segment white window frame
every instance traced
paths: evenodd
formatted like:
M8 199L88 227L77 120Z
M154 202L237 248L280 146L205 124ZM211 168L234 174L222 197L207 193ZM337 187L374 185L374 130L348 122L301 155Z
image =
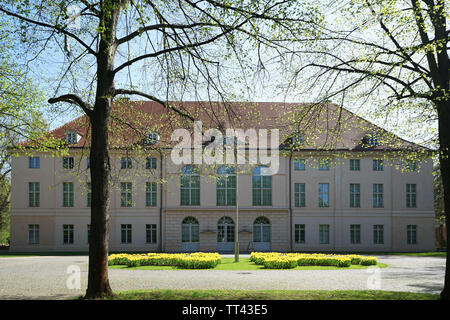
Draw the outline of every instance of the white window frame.
M74 243L74 225L72 224L63 224L63 244L68 245L70 245ZM66 239L66 235L67 233L67 237ZM66 240L67 238L67 242Z
M74 183L72 182L63 182L63 207L74 207Z
M120 199L121 203L120 206L123 207L132 207L132 182L121 182L121 195Z
M349 188L350 199L350 203L349 204L350 208L359 208L361 207L360 188L360 184L358 183L350 183Z
M406 184L406 207L409 208L417 208L417 185L415 184Z
M39 244L39 224L29 224L28 227L28 244Z
M62 161L62 165L63 169L73 169L74 167L74 158L72 157L63 157Z
M28 206L31 207L40 207L40 183L38 182L29 182L28 185Z
M353 244L361 244L361 225L359 224L351 224L350 227L350 243Z
M349 170L352 171L360 171L360 159L350 159L349 162Z
M121 224L121 244L131 244L132 242L132 224ZM125 240L124 237L124 233L125 235Z
M29 157L29 168L34 169L39 169L40 167L40 157L38 156L32 156L34 157Z
M319 243L322 244L330 244L330 228L329 224L319 224Z
M318 206L326 208L326 207L330 207L330 192L329 183L319 183L318 190ZM326 196L327 201L324 201L324 196ZM323 187L326 187L326 191L324 191ZM321 192L321 188L322 186L322 190ZM321 201L322 199L322 203Z
M373 184L373 208L384 208L384 185L382 184ZM381 190L380 188L381 186Z
M295 159L294 162L294 170L297 171L305 171L306 169L306 163L305 159Z
M65 136L67 145L68 144L77 144L78 142L78 133L76 131L70 130L71 131L67 131Z
M373 225L373 236L374 234L373 243L376 244L384 244L384 225Z
M306 225L304 224L295 224L295 233L294 237L295 243L302 244L304 244L306 241Z
M407 244L416 245L418 242L417 229L417 225L407 225Z
M157 242L157 224L146 224L146 243L151 244L156 244ZM151 239L150 240L150 241L147 240Z

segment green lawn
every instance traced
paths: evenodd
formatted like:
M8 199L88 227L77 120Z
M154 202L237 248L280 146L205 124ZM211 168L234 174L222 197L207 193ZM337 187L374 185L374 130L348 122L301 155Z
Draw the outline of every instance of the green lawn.
M374 290L375 291L365 290L360 291L352 290L340 290L336 291L318 290L250 290L246 291L242 290L142 290L138 291L130 291L118 292L114 297L106 299L123 300L435 300L439 299L439 295L421 293L401 292Z
M221 263L214 268L206 270L267 270L261 265L257 265L252 262L251 263L249 258L240 258L238 263L234 263L234 258L222 258ZM338 270L359 269L363 269L368 267L366 266L356 265L352 265L347 268L340 268L332 266L299 266L293 269L287 269L290 270ZM144 266L133 268L128 268L127 266L119 265L111 266L108 268L123 269L150 270L183 270L174 266ZM381 268L386 267L386 264L378 263L377 266Z

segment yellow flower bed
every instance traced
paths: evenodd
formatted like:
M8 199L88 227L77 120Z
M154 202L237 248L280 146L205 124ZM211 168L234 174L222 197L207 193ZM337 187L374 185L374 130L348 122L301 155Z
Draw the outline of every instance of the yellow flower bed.
M219 264L221 260L221 256L217 253L206 253L176 254L158 253L136 254L128 254L123 253L119 254L113 254L108 257L108 265L127 265L128 267L147 266L175 266L188 269L202 269L213 268Z
M315 254L297 253L257 252L252 252L251 254L250 261L269 269L285 269L294 268L297 266L326 266L349 267L353 264L370 265L376 265L378 260L374 257L367 257L356 255Z

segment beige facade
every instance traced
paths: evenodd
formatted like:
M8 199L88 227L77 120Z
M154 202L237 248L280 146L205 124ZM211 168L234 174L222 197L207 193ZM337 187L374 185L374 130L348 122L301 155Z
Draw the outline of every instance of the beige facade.
M112 152L113 169L110 211L110 251L156 251L177 252L189 250L210 251L230 251L233 247L232 241L218 242L219 222L222 217L229 217L234 225L222 226L220 230L228 234L227 240L233 240L234 228L238 222L239 239L241 251L253 250L290 251L425 251L434 249L434 228L432 160L419 161L417 171L402 172L403 165L399 159L384 160L383 171L373 171L373 161L387 155L366 151L347 155L336 153L307 155L299 152L293 158L281 157L279 171L272 176L271 193L271 206L253 206L252 170L248 168L239 174L237 194L239 208L237 217L235 206L217 206L217 182L205 168L200 167L200 205L181 205L181 166L172 164L169 154L165 155L162 162L159 154L148 155L156 160L156 169L145 169L145 158L131 157L132 168L122 169L120 159L128 155ZM11 251L87 251L90 214L86 184L89 180L86 156L80 149L73 149L70 155L73 159L73 169L63 169L63 158L39 154L39 168L29 168L29 156L14 157L12 163ZM156 206L146 206L146 182L156 182ZM131 207L123 207L121 183L131 183ZM328 207L319 207L319 184L328 184ZM359 184L359 206L350 207L350 184ZM39 182L38 206L30 206L30 183ZM73 206L64 206L64 183L73 183L73 190L68 197L73 197ZM304 183L304 206L296 206L295 198L300 196L294 190L297 183ZM374 208L374 184L382 185L382 206ZM328 170L318 170L318 159L332 159ZM294 159L306 159L305 170L295 170ZM359 159L359 170L350 170L350 159ZM191 216L199 225L181 225ZM413 207L407 207L407 197L412 197L416 198ZM414 191L407 196L407 185L414 185ZM255 225L255 221L264 223Z

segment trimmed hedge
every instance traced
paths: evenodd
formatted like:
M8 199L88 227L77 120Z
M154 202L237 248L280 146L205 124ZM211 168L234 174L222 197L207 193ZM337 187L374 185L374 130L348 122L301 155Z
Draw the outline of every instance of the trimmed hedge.
M368 265L376 265L378 260L374 257L365 257L357 255L344 255L322 254L285 253L279 253L271 252L267 253L257 252L252 252L250 259L250 261L258 265L264 265L265 268L270 269L289 269L294 268L297 266L333 266L345 268L349 267L353 264Z
M221 260L221 256L216 253L202 253L180 254L165 254L150 253L146 254L113 254L108 257L108 265L125 265L129 267L148 266L174 266L185 269L206 269L213 268L219 264Z

